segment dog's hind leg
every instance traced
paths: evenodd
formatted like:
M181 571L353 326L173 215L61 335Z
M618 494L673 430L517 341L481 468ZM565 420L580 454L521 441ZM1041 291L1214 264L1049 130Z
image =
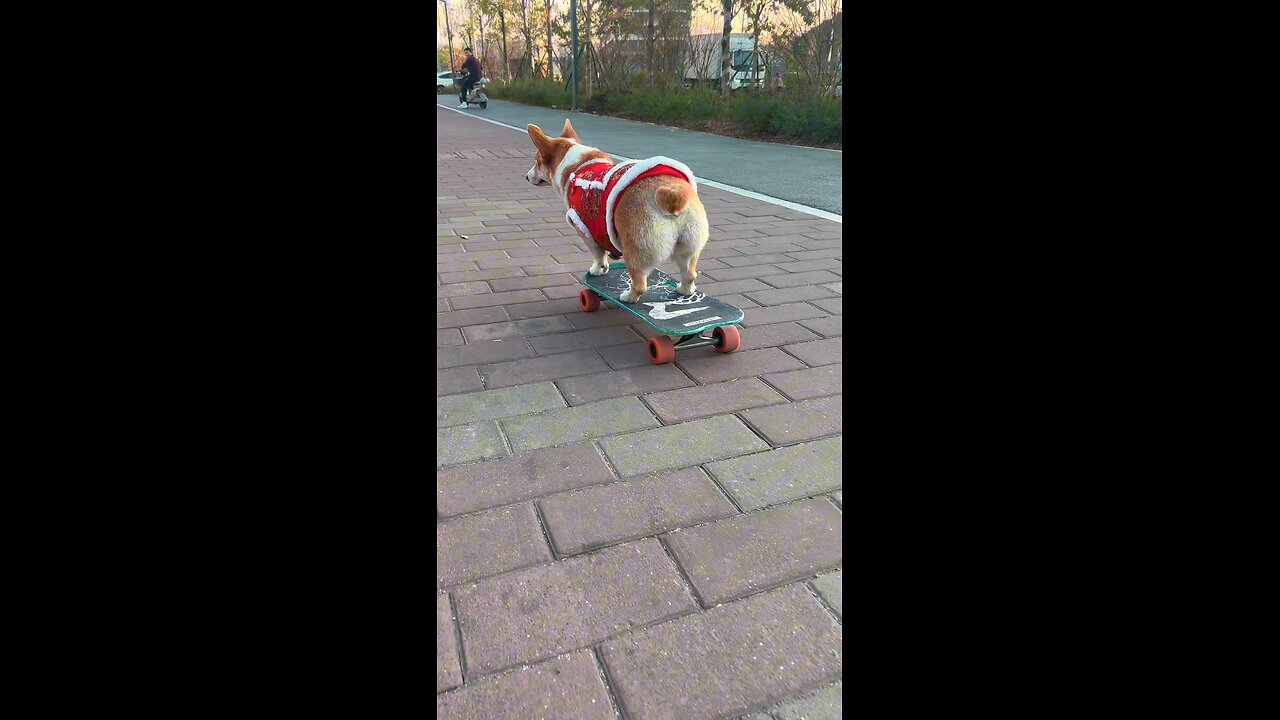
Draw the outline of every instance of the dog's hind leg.
M640 267L638 262L623 257L631 282L631 291L624 291L620 296L620 300L627 303L636 303L647 289L647 279L652 267Z
M707 240L708 232L707 224L704 217L695 220L681 229L672 252L672 257L681 271L681 282L676 290L679 294L687 296L693 294L696 288L695 282L697 277L696 266L700 255Z

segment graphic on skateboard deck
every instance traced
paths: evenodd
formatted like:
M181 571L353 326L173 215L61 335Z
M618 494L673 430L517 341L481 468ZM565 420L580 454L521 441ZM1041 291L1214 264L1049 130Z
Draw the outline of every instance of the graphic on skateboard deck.
M600 305L599 296L637 317L662 334L649 340L650 360L658 365L674 359L674 350L715 345L718 352L731 352L739 346L739 333L735 325L743 320L743 310L696 291L688 297L678 294L676 281L655 268L649 276L646 292L634 303L625 303L618 299L623 293L631 291L631 279L624 262L610 264L608 273L602 276L584 275L581 282L589 289L580 292L580 305L585 312L595 311ZM706 329L712 329L712 337L698 336ZM676 342L667 336L677 336Z

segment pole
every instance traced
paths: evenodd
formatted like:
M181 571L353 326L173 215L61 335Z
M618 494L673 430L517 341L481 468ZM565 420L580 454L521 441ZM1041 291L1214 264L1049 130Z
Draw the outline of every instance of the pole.
M444 5L446 20L446 28L448 37L450 64L450 71L452 75L456 70L456 65L454 59L452 47L452 37L451 28L449 22L447 0L437 0Z
M571 30L572 83L572 101L571 112L577 112L578 92L578 43L576 9L577 5L577 0L570 0Z

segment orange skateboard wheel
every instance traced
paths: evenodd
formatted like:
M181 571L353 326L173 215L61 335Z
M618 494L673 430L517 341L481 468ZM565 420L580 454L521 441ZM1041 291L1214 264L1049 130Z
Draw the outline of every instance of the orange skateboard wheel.
M721 341L716 346L716 351L722 353L729 353L737 350L740 344L740 335L737 326L719 326L713 329L713 336Z
M586 290L581 290L579 298L580 306L584 312L592 312L598 309L601 303L598 296L593 292Z
M648 350L651 361L654 365L659 365L671 362L675 356L675 348L671 339L666 336L656 336L649 339L648 344Z

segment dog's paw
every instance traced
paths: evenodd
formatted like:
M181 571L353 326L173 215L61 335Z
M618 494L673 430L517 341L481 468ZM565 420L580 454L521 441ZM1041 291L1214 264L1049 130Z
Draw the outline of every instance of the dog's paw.
M607 265L603 266L593 263L588 272L590 275L597 276L602 276L608 274L608 269Z
M693 294L696 289L696 284L691 282L686 285L683 283L678 286L676 290L678 294L685 296L689 296Z

